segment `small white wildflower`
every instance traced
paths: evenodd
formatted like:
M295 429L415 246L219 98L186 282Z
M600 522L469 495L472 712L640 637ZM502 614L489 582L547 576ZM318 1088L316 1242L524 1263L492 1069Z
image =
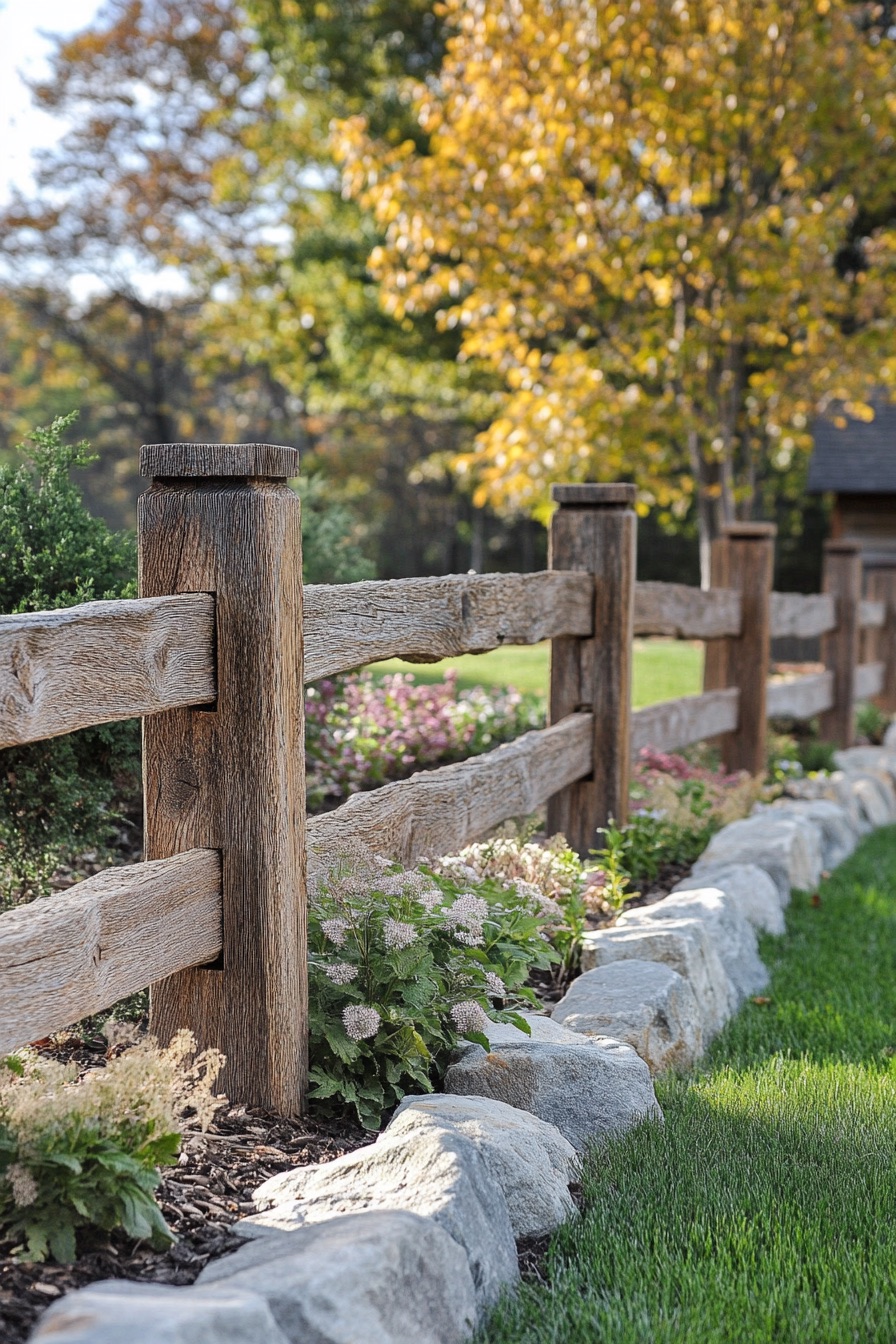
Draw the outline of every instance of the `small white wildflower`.
M340 962L329 965L325 967L325 973L330 981L337 985L342 985L349 984L357 978L358 972L357 968L349 963L345 962Z
M338 947L344 946L346 940L346 934L348 929L348 925L346 921L339 918L331 918L321 922L321 931L327 939Z
M353 1040L360 1041L374 1036L378 1031L381 1021L380 1014L373 1008L361 1005L350 1005L342 1011L342 1021L347 1033Z
M416 897L417 901L430 913L439 906L443 900L443 894L440 889L434 886L429 886L418 893Z
M417 933L413 925L399 921L391 917L384 920L383 929L384 937L387 948L391 949L400 950L412 944L417 939Z
M450 922L467 926L481 925L488 915L488 906L486 901L472 893L464 893L453 902L447 913L447 918Z
M457 1030L463 1033L483 1031L487 1028L489 1019L478 1002L471 1000L455 1004L449 1012Z
M481 946L484 941L484 932L482 924L471 924L464 928L457 928L454 935L456 940L462 944L471 947Z
M23 1207L33 1204L37 1198L39 1193L37 1183L30 1171L20 1163L16 1162L11 1164L7 1170L6 1175L12 1190L13 1202L18 1207Z
M485 974L486 991L490 998L505 998L507 991L506 986L502 980L496 973L490 971Z

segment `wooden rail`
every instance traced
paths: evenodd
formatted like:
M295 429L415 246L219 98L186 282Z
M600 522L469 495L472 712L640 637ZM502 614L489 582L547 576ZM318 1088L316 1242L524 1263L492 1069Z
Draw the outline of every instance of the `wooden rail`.
M741 623L741 594L733 590L713 589L706 591L676 583L639 581L635 584L634 631L635 635L660 635L683 639L706 639L738 635Z
M152 714L168 709L211 702L215 699L214 597L200 592L160 598L93 602L55 611L0 617L0 748L21 745L103 723Z
M563 635L587 636L593 626L593 582L587 574L543 572L526 575L500 574L372 581L343 585L308 585L304 595L304 638L305 680L310 682L386 658L399 657L412 662L431 662L468 653L480 653L507 644L528 645Z
M803 675L783 680L769 680L767 691L767 704L770 717L788 718L807 720L831 708L834 702L834 676L829 670L821 673Z
M658 703L635 711L632 716L631 751L634 759L643 748L651 746L662 751L674 750L704 739L735 730L738 725L738 711L740 692L736 687L720 690Z
M860 665L855 669L855 695L857 700L864 700L871 699L880 694L883 688L885 679L885 664L879 661Z
M836 610L833 595L826 593L814 594L786 593L772 592L770 596L770 624L772 637L812 638L832 631L836 626Z
M859 624L861 629L879 629L884 626L886 617L886 603L880 600L864 599L859 603Z
M214 850L191 850L169 859L105 871L66 891L0 915L0 1056L102 1010L164 976L197 963L213 961L221 951L222 940L220 855Z
M457 850L510 817L526 817L558 790L588 774L592 768L592 715L574 714L545 729L531 732L484 755L425 772L366 793L357 793L333 812L309 818L307 829L309 856L318 855L319 864L344 841L358 839L380 854L407 864L421 856L436 856Z

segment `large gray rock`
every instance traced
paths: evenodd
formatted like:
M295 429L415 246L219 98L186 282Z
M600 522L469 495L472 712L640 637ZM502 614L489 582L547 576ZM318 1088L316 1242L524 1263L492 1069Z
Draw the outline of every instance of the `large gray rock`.
M699 876L691 875L673 887L673 893L712 887L721 890L735 902L746 918L757 930L778 936L785 932L785 920L777 887L766 871L755 864L707 864L702 864Z
M852 853L858 843L859 827L848 809L829 799L803 800L781 798L769 805L757 804L753 811L754 815L804 817L813 823L819 831L821 840L821 862L825 870L833 870Z
M650 961L628 960L613 963L585 972L576 979L553 1010L552 1020L579 1034L613 1037L631 1046L654 1074L672 1068L687 1069L703 1051L702 1015L689 982L667 965Z
M458 1243L432 1220L406 1211L360 1213L251 1242L232 1254L210 1263L200 1274L199 1285L214 1285L214 1291L245 1289L264 1298L289 1344L418 1344L458 1344L469 1336L477 1320L476 1295L466 1255ZM239 1337L241 1344L261 1344L250 1332ZM126 1344L143 1344L129 1336Z
M384 1137L414 1136L419 1130L447 1128L461 1132L475 1144L505 1196L515 1237L544 1237L576 1212L568 1186L578 1177L579 1163L575 1150L557 1128L524 1111L487 1097L436 1094L405 1098L384 1133Z
M587 970L618 961L638 960L659 962L670 967L689 982L702 1015L704 1045L717 1034L737 1009L739 998L710 939L706 926L697 917L653 921L596 930L585 934L582 945L582 968Z
M789 780L785 786L785 793L788 798L795 799L814 800L825 799L834 802L845 811L860 837L873 829L853 792L850 777L841 769L828 774Z
M519 1278L515 1241L504 1194L473 1141L458 1130L443 1128L389 1136L328 1163L305 1166L278 1175L263 1183L253 1197L261 1212L236 1223L234 1231L248 1237L263 1237L274 1232L289 1231L341 1215L369 1210L404 1209L430 1218L466 1250L480 1305L493 1303L503 1288Z
M52 1305L42 1318L30 1340L58 1344L249 1344L285 1344L296 1337L282 1333L263 1295L225 1285L215 1290L186 1288L114 1280L99 1282L69 1294ZM318 1335L321 1344L333 1337Z
M723 863L754 863L763 868L776 883L783 905L789 903L791 889L812 890L817 886L821 875L821 838L817 827L806 818L791 816L772 817L765 814L746 818L729 824L716 833L693 870L695 876L701 875L705 865Z
M529 1112L557 1127L579 1153L588 1143L621 1132L645 1119L662 1119L647 1066L630 1047L614 1039L583 1037L567 1030L547 1018L526 1014L532 1033L530 1037L513 1026L490 1023L487 1032L491 1048L488 1052L473 1043L462 1046L459 1059L448 1068L444 1083L447 1093L490 1097Z
M705 926L710 940L736 993L738 1007L749 997L760 993L769 983L769 973L759 957L755 931L732 899L719 889L708 887L671 895L651 906L630 911L620 918L617 927L640 926L666 920L680 921L692 918L699 919Z
M896 719L889 724L884 735L883 742L884 749L892 753L896 754Z
M837 768L847 773L866 772L882 772L892 781L896 780L896 752L886 745L880 746L861 746L840 750L834 753L834 761Z
M880 773L869 772L849 772L847 776L852 794L866 822L866 831L891 824L896 818L896 794L890 781Z

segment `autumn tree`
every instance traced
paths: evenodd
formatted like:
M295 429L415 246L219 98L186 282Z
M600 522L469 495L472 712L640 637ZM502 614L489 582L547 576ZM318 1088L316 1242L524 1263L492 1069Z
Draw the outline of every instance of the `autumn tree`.
M427 144L411 139L390 147L358 115L343 123L340 144L349 191L373 209L386 241L370 256L387 311L398 320L429 310L461 335L461 357L496 369L507 388L502 410L457 466L476 480L479 499L543 509L550 480L635 477L642 507L655 504L669 517L697 503L704 578L710 540L720 523L755 507L764 471L786 471L809 443L810 420L820 411L842 403L854 414L870 414L869 392L893 376L893 234L886 221L856 237L859 200L866 212L893 198L893 123L896 93L891 44L868 42L844 5L827 0L446 0L445 15L452 32L438 77L408 91Z

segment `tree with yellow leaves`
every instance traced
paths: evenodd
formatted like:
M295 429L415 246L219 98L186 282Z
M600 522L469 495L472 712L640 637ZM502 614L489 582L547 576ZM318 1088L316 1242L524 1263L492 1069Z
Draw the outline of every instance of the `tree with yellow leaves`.
M386 240L371 257L387 310L398 319L435 308L444 326L462 331L462 356L498 369L508 389L502 412L456 465L477 480L479 500L544 510L551 480L635 478L642 503L680 517L696 498L704 577L710 540L720 523L753 509L762 473L787 469L808 443L811 417L835 405L870 417L869 396L895 375L892 275L896 234L884 223L857 237L857 223L894 199L896 82L890 41L862 33L852 10L834 0L444 0L450 36L439 76L409 90L425 139L390 147L372 136L362 117L346 120L338 132L348 191L373 208Z

